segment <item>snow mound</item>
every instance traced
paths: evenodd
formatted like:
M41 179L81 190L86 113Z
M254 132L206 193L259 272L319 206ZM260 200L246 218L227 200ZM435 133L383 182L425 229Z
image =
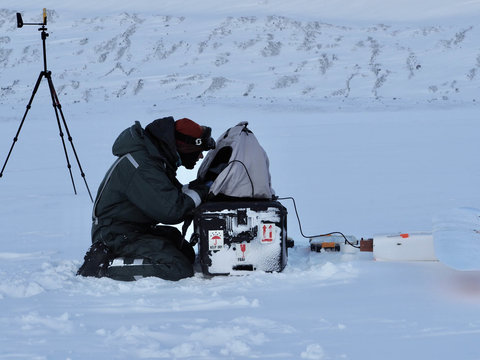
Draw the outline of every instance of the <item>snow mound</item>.
M480 270L480 210L473 208L459 208L443 213L436 218L434 222L434 245L436 254L439 260L448 265L459 270Z

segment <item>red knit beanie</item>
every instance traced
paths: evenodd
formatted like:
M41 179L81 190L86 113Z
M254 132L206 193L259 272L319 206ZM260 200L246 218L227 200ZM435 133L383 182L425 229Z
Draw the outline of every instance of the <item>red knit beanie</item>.
M194 138L201 138L204 132L204 128L195 122L187 118L183 118L175 121L175 131L181 134ZM179 152L185 153L202 152L202 147L194 144L190 144L180 140L176 139L176 145Z

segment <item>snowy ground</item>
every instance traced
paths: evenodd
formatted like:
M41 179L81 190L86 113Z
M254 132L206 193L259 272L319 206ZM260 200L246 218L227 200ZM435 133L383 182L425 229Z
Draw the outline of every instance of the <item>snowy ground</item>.
M150 9L148 0L113 11L110 1L98 6L92 2L46 1L52 19L48 41L49 65L86 178L93 194L113 159L110 148L118 133L138 119L143 125L160 116L188 117L212 127L215 137L237 122L247 120L270 157L273 186L279 196L295 196L305 234L339 231L361 237L408 231L432 231L432 220L458 207L480 208L480 184L478 104L480 59L478 16L480 5L471 1L405 1L387 6L384 1L285 2L246 1L230 6L211 0L199 7L189 1L185 7L166 0L162 7ZM91 204L74 157L70 154L78 195L74 196L46 84L42 84L0 183L0 359L264 358L283 359L480 359L480 272L458 272L439 262L374 262L370 252L310 253L307 240L301 237L291 204L286 202L289 212L289 235L296 240L296 248L290 250L288 266L283 273L204 279L201 274L175 283L151 278L132 283L74 277L89 243ZM6 157L41 67L40 39L36 27L14 29L15 11L23 11L25 21L39 21L41 12L33 1L21 1L25 7L1 9L0 64L0 153ZM186 183L196 175L182 170L179 177Z

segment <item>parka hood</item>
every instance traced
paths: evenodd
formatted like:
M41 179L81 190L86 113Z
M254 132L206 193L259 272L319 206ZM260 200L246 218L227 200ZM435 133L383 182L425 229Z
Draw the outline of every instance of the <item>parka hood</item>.
M161 138L152 139L147 135L145 131L141 126L140 122L136 121L134 125L126 129L118 136L113 145L112 152L115 156L122 156L128 153L132 153L138 151L147 151L151 157L164 161L168 167L176 170L179 159L179 156L176 150L174 134L174 122L173 118L165 118L164 121L156 122L163 126Z

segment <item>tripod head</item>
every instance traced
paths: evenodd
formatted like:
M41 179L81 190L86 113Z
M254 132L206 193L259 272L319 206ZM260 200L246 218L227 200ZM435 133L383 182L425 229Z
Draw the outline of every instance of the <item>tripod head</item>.
M47 25L47 15L46 8L43 8L43 13L42 18L43 16L43 22L41 23L24 23L22 17L21 13L16 13L17 23L17 28L21 28L25 25L30 25L46 27L44 26Z
M46 46L45 41L49 35L46 31L47 31L46 25L47 23L47 13L46 8L43 8L43 13L42 17L43 19L42 23L24 23L22 17L21 13L16 13L17 23L17 28L21 28L25 25L27 25L42 26L37 30L41 32L41 37L43 44L43 55L44 67L44 71L47 72Z

